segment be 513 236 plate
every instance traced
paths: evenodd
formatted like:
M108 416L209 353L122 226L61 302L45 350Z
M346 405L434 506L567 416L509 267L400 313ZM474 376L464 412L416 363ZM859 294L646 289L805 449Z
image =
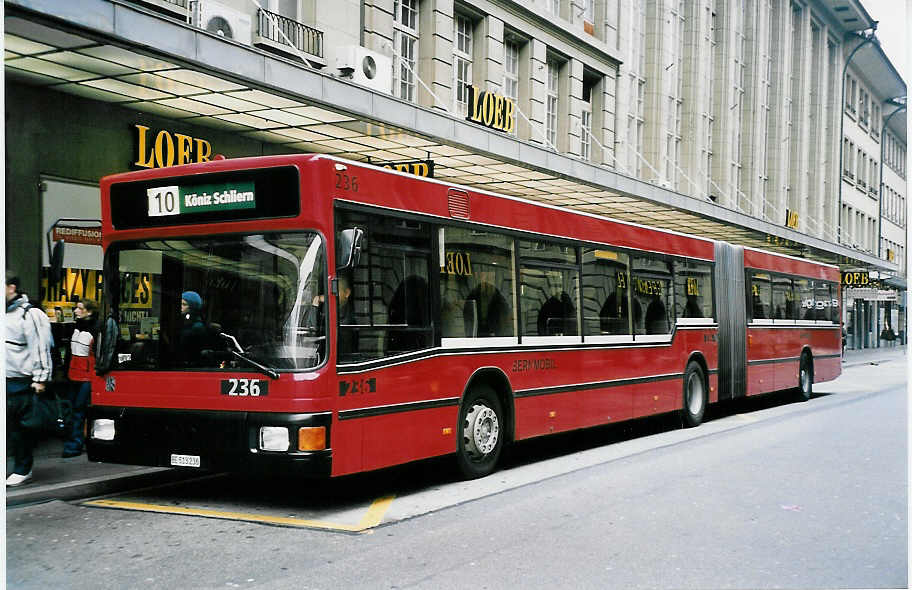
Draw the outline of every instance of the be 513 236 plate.
M201 456L176 454L171 454L170 459L170 463L172 466L185 467L190 467L199 468L201 465Z

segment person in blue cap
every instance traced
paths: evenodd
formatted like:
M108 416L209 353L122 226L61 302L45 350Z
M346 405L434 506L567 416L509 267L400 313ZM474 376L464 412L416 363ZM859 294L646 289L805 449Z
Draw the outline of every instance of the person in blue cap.
M181 312L182 322L177 353L178 358L188 364L192 364L200 361L200 355L206 336L206 329L201 314L203 303L201 296L197 292L188 290L181 294Z

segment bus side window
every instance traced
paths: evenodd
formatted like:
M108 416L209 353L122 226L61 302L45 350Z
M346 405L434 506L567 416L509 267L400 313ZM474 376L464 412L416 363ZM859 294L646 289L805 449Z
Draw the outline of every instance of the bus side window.
M555 243L539 241L520 241L521 299L523 325L523 334L530 336L578 336L580 332L578 322L579 275L576 248Z
M513 291L514 279L513 271L514 263L513 238L493 232L462 228L446 227L439 228L441 325L441 337L446 338L474 338L511 337L516 335Z
M751 319L755 320L760 319L770 319L770 306L772 298L771 278L768 273L756 272L752 272L750 278Z
M635 333L645 335L657 335L670 333L673 323L672 291L673 285L671 264L665 257L657 255L637 256L631 258L631 284L634 301L639 303L640 307L645 310L642 324L639 320L637 309L634 305L635 323Z
M417 275L410 275L399 284L389 304L389 312L388 321L390 325L388 339L388 350L392 353L409 351L430 347L432 343L431 325L429 319L429 302L428 283L426 279Z
M772 284L773 310L772 319L792 319L794 303L792 293L792 283L790 277L774 276Z
M675 302L677 318L713 318L712 265L705 263L687 260L674 260L675 278Z
M630 293L629 283L628 255L603 248L584 248L582 253L583 263L582 291L583 297L582 305L583 325L586 335L631 335L629 304Z

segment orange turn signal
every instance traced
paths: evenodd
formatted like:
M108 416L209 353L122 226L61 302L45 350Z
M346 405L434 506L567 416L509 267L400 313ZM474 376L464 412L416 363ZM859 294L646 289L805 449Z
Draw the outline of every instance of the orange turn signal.
M298 433L298 449L302 451L313 451L326 449L326 434L324 425L319 427L300 427Z

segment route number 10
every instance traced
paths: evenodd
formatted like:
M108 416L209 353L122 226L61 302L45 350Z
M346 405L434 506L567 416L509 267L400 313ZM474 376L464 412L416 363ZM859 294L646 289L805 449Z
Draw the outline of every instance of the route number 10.
M170 186L166 187L159 187L147 189L148 203L148 213L149 217L158 216L176 215L180 213L179 192L179 187L175 186Z

